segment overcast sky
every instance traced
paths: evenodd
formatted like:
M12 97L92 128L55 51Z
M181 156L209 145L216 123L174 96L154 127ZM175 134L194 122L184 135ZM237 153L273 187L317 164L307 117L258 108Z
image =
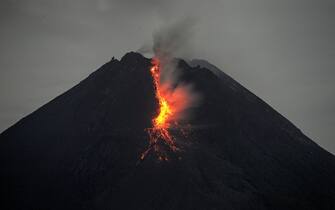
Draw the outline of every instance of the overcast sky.
M26 115L73 86L114 56L119 58L127 52L136 50L152 43L152 33L165 26L185 18L192 18L196 22L193 28L193 34L184 55L189 57L206 59L223 70L268 103L292 122L308 136L330 152L335 153L335 70L335 0L214 0L210 1L196 0L94 0L0 0L0 13L0 131L4 130Z

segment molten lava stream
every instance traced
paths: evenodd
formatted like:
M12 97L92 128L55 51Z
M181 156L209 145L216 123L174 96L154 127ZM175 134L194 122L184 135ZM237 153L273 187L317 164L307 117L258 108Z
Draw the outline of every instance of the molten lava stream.
M173 152L177 150L173 136L169 133L169 129L171 126L171 121L175 113L173 107L167 99L166 90L161 86L160 79L160 64L158 58L152 58L152 66L150 70L153 79L155 91L155 95L158 101L159 107L158 114L152 121L153 127L148 129L149 139L149 146L147 150L143 152L140 158L143 160L148 153L153 149L157 153L160 160L167 160L167 157L162 149L158 143L159 140L163 141Z

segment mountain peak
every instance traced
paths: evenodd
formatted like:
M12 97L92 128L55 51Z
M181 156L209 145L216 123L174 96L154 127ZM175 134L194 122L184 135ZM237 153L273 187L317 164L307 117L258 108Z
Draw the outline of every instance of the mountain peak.
M126 63L130 61L130 60L135 61L141 61L145 59L145 57L140 53L131 51L129 52L128 52L122 57L120 61L123 63Z
M202 96L202 103L191 108L192 114L188 122L189 126L188 135L181 137L177 136L178 152L171 152L173 156L169 161L161 161L150 154L144 160L140 161L140 155L148 146L148 130L152 125L152 119L157 113L158 104L152 77L150 73L151 60L135 52L129 52L121 58L107 63L77 85L45 105L0 135L0 162L2 169L0 180L2 195L0 205L1 209L183 209L335 209L335 157L315 144L292 124L264 102L227 75L221 76L208 64L197 67L180 59L178 67L182 72L179 83L184 84L191 84Z

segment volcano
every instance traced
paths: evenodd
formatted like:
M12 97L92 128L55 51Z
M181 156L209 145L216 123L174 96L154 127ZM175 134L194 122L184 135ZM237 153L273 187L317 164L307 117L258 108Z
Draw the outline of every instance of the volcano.
M306 136L290 122L260 99L213 65L203 60L194 60L187 63L181 59L176 59L180 82L186 84L191 83L202 99L198 106L190 108L192 115L188 122L189 127L188 135L182 135L171 127L170 132L179 151L170 150L163 142L160 147L165 149L168 160L159 160L152 150L141 160L140 155L148 148L148 134L147 129L152 127L152 119L156 118L158 103L154 83L150 70L152 61L137 53L129 52L119 60L112 59L77 85L19 121L0 135L0 157L1 209L258 209L295 209L309 210L335 209L335 157L320 147Z

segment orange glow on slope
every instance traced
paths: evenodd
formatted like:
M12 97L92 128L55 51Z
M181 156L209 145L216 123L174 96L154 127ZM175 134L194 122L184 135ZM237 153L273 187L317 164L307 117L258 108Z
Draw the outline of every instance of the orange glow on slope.
M160 64L158 58L153 58L152 62L152 66L150 70L153 79L155 91L155 95L158 101L159 107L158 114L152 121L153 127L148 129L149 139L150 143L148 149L142 153L141 158L143 160L149 151L152 149L157 152L159 160L168 160L166 156L158 143L160 140L166 145L173 151L177 150L173 136L170 134L169 129L171 127L171 123L175 120L178 113L178 106L181 103L175 103L173 97L178 95L173 94L173 92L168 89L166 85L162 85L160 81Z
M178 74L174 73L177 67L168 59L162 63L156 56L151 61L152 65L150 71L153 81L155 96L158 102L157 115L152 120L152 127L147 129L146 130L149 136L149 145L145 151L141 154L140 159L143 160L150 151L153 151L159 160L168 160L168 152L172 151L173 152L180 151L179 146L185 145L185 142L180 142L177 148L176 141L176 136L186 139L189 138L190 124L188 124L191 108L196 106L200 99L199 94L194 91L192 85L189 83L184 83L177 80ZM164 80L162 80L162 70L164 70ZM169 132L173 130L173 133Z

